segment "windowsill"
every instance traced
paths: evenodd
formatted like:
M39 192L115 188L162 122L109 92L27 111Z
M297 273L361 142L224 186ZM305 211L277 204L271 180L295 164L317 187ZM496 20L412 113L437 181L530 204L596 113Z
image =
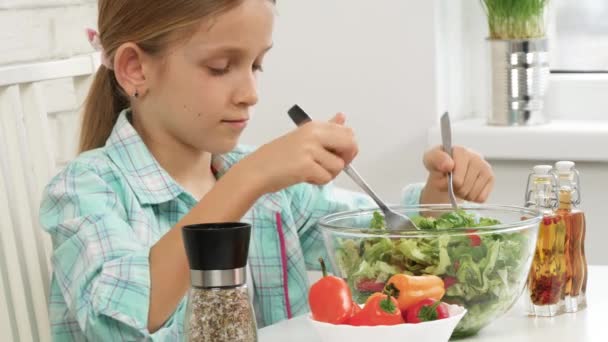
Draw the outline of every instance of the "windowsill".
M608 121L593 121L555 120L546 125L519 127L505 127L487 126L484 119L468 119L452 123L453 136L452 140L454 145L462 145L473 149L482 154L486 159L503 160L565 160L599 162L608 162ZM439 126L429 129L429 143L436 145L441 143Z

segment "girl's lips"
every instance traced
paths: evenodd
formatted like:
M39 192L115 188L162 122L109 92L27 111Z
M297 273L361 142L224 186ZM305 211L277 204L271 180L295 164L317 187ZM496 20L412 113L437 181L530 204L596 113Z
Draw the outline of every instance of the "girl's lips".
M247 126L248 120L249 119L243 119L241 120L222 120L222 123L226 124L236 129L243 129Z

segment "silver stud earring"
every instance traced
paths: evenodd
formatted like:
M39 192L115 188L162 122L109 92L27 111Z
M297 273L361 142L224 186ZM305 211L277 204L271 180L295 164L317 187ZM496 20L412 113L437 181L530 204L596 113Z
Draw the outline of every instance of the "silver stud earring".
M136 90L133 95L134 98L138 98L139 96L139 92Z

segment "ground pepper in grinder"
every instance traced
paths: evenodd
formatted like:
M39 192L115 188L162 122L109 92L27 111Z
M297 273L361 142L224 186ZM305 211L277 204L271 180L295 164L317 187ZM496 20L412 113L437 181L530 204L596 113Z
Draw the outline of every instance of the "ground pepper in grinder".
M184 227L182 233L191 272L191 287L188 297L188 303L184 329L188 341L205 342L257 342L257 328L254 314L249 297L246 282L246 268L251 228L250 224L242 223L218 223L193 225Z

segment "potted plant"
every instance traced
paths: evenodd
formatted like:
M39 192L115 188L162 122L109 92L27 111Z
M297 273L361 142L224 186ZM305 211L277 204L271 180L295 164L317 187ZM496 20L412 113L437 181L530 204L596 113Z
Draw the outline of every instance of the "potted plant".
M489 27L490 73L491 107L488 121L489 125L527 125L544 123L548 121L544 114L543 109L544 96L549 74L548 51L545 20L547 7L549 0L480 0L485 11Z

